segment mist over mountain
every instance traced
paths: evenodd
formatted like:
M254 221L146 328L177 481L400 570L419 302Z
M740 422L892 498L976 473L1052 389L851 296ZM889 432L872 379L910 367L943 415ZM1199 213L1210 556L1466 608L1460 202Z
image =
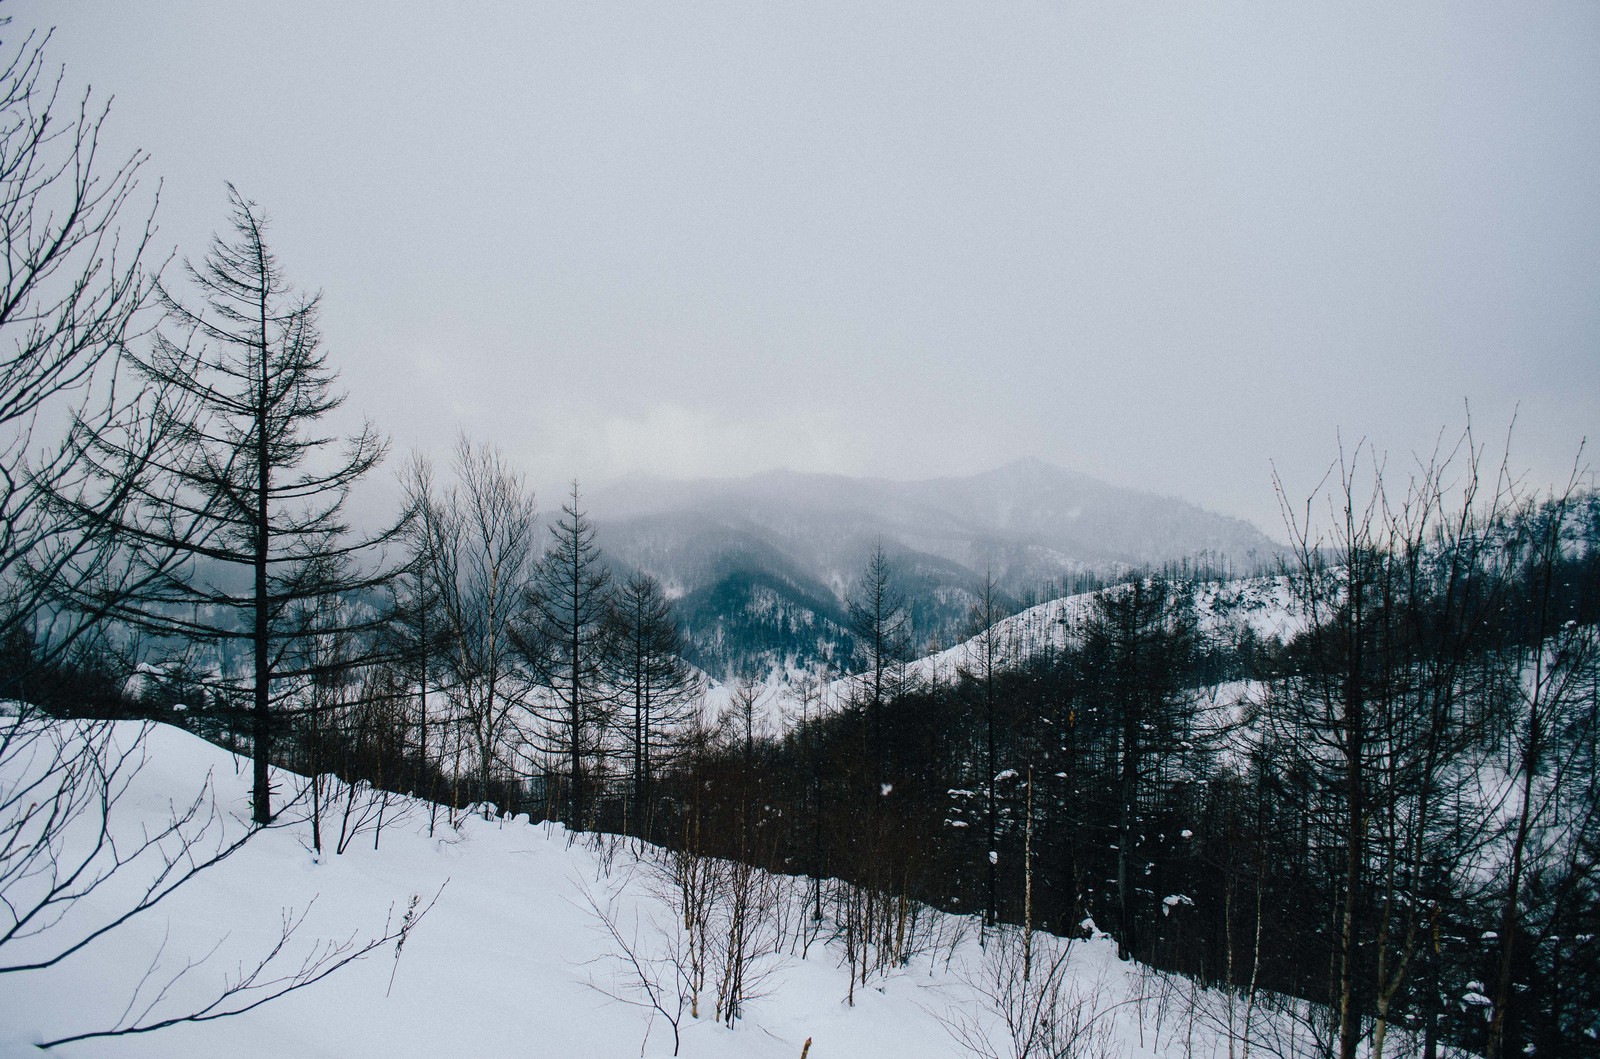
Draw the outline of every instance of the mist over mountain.
M909 481L776 471L740 478L675 481L638 477L616 482L585 497L606 552L617 563L646 571L661 580L677 604L693 645L694 661L715 675L757 675L776 667L824 662L848 668L851 649L845 602L872 549L883 546L910 610L916 647L948 644L965 635L969 610L989 571L1010 610L1064 592L1076 577L1117 575L1133 568L1190 560L1246 574L1273 563L1282 550L1254 526L1177 499L1124 488L1030 458L976 475Z

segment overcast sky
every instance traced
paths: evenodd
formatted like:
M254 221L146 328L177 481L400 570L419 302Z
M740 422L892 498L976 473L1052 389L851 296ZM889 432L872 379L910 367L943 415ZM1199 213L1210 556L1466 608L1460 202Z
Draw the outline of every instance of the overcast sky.
M405 449L444 453L458 428L502 446L540 483L627 473L738 474L776 466L907 478L973 472L1028 454L1120 483L1182 496L1281 533L1270 477L1274 461L1292 490L1311 489L1344 437L1371 437L1400 465L1471 408L1478 430L1497 441L1520 406L1514 458L1541 480L1566 476L1581 438L1600 425L1600 3L1261 4L731 2L454 4L187 0L9 0L10 33L52 23L69 84L116 97L104 148L150 151L146 186L161 182L160 243L195 257L226 218L226 180L268 211L273 245L291 280L324 291L323 330L352 401Z

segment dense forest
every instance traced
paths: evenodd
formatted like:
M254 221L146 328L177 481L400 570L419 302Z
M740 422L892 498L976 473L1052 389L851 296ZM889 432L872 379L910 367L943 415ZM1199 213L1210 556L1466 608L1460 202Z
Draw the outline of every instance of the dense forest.
M970 662L936 685L900 682L901 660L884 660L892 694L876 694L876 671L854 679L845 709L808 718L774 740L724 738L723 749L676 772L675 826L721 853L816 877L843 877L873 895L882 921L862 920L863 935L895 959L897 902L905 897L1071 935L1092 923L1112 933L1127 956L1248 993L1308 997L1328 1054L1380 1053L1388 1025L1423 1029L1429 1055L1448 1043L1488 1054L1593 1054L1600 983L1596 888L1597 600L1596 501L1586 496L1529 505L1482 524L1463 514L1443 533L1361 523L1359 535L1304 554L1305 565L1276 579L1305 625L1284 642L1208 634L1195 609L1196 583L1148 577L1092 595L1065 647L998 667L992 626L968 643Z

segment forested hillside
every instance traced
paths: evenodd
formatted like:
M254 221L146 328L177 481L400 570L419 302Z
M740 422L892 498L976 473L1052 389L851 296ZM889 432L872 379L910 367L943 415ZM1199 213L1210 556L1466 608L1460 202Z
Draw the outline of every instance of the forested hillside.
M1309 490L1273 479L1289 542L1278 547L1245 522L1026 459L980 475L904 481L774 472L738 479L662 482L535 497L518 451L464 428L447 454L402 454L354 408L324 333L323 296L279 261L266 209L234 184L210 242L168 260L153 244L156 201L142 152L113 159L98 95L69 100L39 32L0 49L0 742L0 986L0 1043L80 1054L147 1035L278 1010L316 1014L310 1031L283 1014L268 1037L280 1052L451 1052L455 1028L379 1029L372 965L387 958L390 990L427 933L448 923L460 948L434 948L413 999L444 1019L468 982L474 1046L506 1051L694 1047L699 1055L793 1054L822 1022L849 1044L812 1055L947 1052L990 1059L1171 1055L1600 1057L1600 498L1581 452L1568 479L1543 486L1464 427L1400 470L1368 441L1344 447ZM309 912L325 877L342 914L381 890L391 908L359 925ZM360 1027L338 1023L345 978L365 981ZM642 1014L613 1025L595 990ZM381 512L364 492L384 476L395 486ZM457 856L468 884L453 890L439 876ZM604 1032L575 1032L572 1010Z
M889 554L908 607L909 635L917 646L954 643L970 633L970 613L989 578L996 602L1009 611L1140 569L1185 563L1239 576L1274 568L1283 550L1245 522L1220 516L1184 502L1120 488L1034 460L1023 460L979 475L906 482L781 472L740 479L673 482L634 478L611 484L594 495L595 512L603 542L614 561L656 577L677 597L693 662L715 676L755 679L817 665L850 668L856 645L844 613L857 574L876 549Z

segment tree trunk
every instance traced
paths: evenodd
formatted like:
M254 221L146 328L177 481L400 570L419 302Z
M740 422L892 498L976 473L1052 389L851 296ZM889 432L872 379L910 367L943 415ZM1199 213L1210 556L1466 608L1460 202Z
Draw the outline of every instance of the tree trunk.
M271 747L269 684L269 619L268 580L270 457L268 430L269 357L266 346L268 317L267 288L263 282L259 301L261 330L259 391L256 409L257 445L256 460L254 550L254 623L253 796L252 800L253 822L264 827L271 822L269 762ZM264 259L261 266L263 277L268 273Z

